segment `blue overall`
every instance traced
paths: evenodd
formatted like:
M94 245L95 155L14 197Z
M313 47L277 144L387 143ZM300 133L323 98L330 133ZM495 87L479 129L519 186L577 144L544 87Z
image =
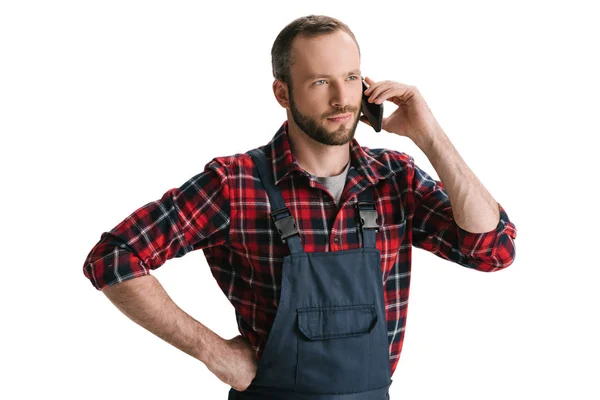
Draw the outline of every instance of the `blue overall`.
M288 244L291 254L283 259L280 299L275 318L254 379L245 391L230 390L228 400L245 400L384 400L389 399L388 389L392 382L391 378L380 252L376 248L377 213L372 198L372 188L368 187L357 196L357 233L362 231L363 247L335 252L305 253L294 218L284 203L281 193L273 183L272 168L267 158L258 150L248 151L258 168L260 179L268 195L272 211L271 216L284 242Z

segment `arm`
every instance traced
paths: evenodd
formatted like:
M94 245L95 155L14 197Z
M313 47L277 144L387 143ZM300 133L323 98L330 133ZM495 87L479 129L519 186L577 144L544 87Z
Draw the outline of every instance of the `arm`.
M493 199L462 160L443 132L438 136L421 136L420 140L413 139L428 157L436 168L443 182L436 181L424 171L414 164L413 158L409 156L409 178L414 200L413 235L413 245L431 252L443 258L467 267L487 272L497 271L511 265L515 258L515 250L516 228L501 205Z
M133 321L147 330L184 352L204 363L209 370L223 382L233 387L237 390L245 390L255 377L258 362L253 349L249 342L241 336L228 340L224 339L186 313L173 302L157 279L152 275L149 274L106 287L102 291L117 308Z
M129 280L110 286L105 287L102 291L118 309L133 321L152 333L191 356L207 364L211 356L210 349L216 349L223 339L198 321L193 318L176 305L156 278L152 275L145 275L138 278Z
M212 161L205 168L203 172L191 178L180 187L169 190L158 200L149 203L135 211L109 232L104 232L100 240L91 250L83 266L83 272L95 288L102 291L118 309L136 323L188 354L205 362L207 345L216 341L218 336L180 309L171 299L150 271L161 266L169 259L183 256L190 251L220 244L226 242L229 225L229 195L225 170L219 163Z
M499 224L500 216L498 204L461 157L443 130L439 128L426 135L418 136L414 141L428 158L438 174L449 197L452 208L452 212L454 219L460 228L471 233L482 233L491 231Z
M504 268L512 263L515 255L514 242L516 230L503 209L492 197L462 159L436 120L417 87L392 81L375 82L366 77L369 88L363 92L373 102L380 104L384 101L390 101L399 106L391 115L383 120L383 129L389 132L408 137L424 152L438 173L442 182L436 181L414 164L414 160L409 155L406 176L412 196L413 207L412 229L414 246L423 248L441 257L478 270L490 272Z
M250 343L240 336L226 341L186 313L176 305L150 271L159 267L172 257L181 257L190 251L223 244L227 241L230 221L230 208L227 176L224 166L217 161L211 161L203 172L191 178L180 187L167 191L161 198L138 209L109 232L104 232L99 243L94 246L84 263L83 272L95 288L102 291L117 308L133 321L170 344L199 360L222 381L239 390L247 388L255 375L257 361Z
M157 279L149 271L157 268L173 257L181 257L190 251L220 244L226 242L229 225L229 198L226 172L222 165L214 160L207 164L203 172L191 178L180 187L169 190L158 200L149 203L135 211L109 232L104 232L100 240L91 250L84 264L83 272L97 290L101 290L117 308L133 321L174 346L206 364L210 357L207 351L222 339L213 332L187 314L173 302Z

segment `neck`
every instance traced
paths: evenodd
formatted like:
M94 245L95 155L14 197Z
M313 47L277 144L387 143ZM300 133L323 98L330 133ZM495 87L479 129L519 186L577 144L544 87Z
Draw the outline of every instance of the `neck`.
M342 173L350 160L350 147L349 143L339 146L335 146L325 145L314 140L310 137L302 132L296 124L292 121L288 123L288 134L291 150L293 154L302 168L311 174L318 177L325 177L336 176Z

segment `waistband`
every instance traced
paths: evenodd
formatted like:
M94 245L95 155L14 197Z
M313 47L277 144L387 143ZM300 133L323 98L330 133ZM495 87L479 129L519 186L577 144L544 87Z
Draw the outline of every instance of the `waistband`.
M337 394L333 393L329 394L318 394L297 392L275 388L259 387L250 386L247 390L240 392L232 388L229 392L228 400L390 400L388 391L391 384L377 389L355 393Z

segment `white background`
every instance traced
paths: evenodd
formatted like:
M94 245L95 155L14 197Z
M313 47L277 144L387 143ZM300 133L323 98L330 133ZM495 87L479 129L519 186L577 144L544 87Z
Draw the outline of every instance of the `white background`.
M460 154L517 226L516 260L508 269L490 274L469 270L415 248L411 292L404 348L390 392L391 399L598 399L599 351L598 171L599 98L598 25L592 2L438 2L397 0L386 2L316 1L261 3L254 2L58 1L3 1L0 6L0 112L2 195L2 265L0 365L2 372L1 399L65 398L92 399L226 399L229 388L200 363L132 322L82 275L84 259L103 232L111 229L132 212L198 173L211 158L244 152L268 142L286 117L272 94L270 48L279 31L296 17L313 13L334 16L351 26L362 48L362 72L376 81L389 79L417 86ZM233 308L219 289L200 250L169 261L154 273L177 304L224 338L238 335ZM396 149L412 155L419 166L438 178L427 158L409 139L382 131L377 134L361 123L355 136L362 146ZM386 102L386 117L396 106Z

